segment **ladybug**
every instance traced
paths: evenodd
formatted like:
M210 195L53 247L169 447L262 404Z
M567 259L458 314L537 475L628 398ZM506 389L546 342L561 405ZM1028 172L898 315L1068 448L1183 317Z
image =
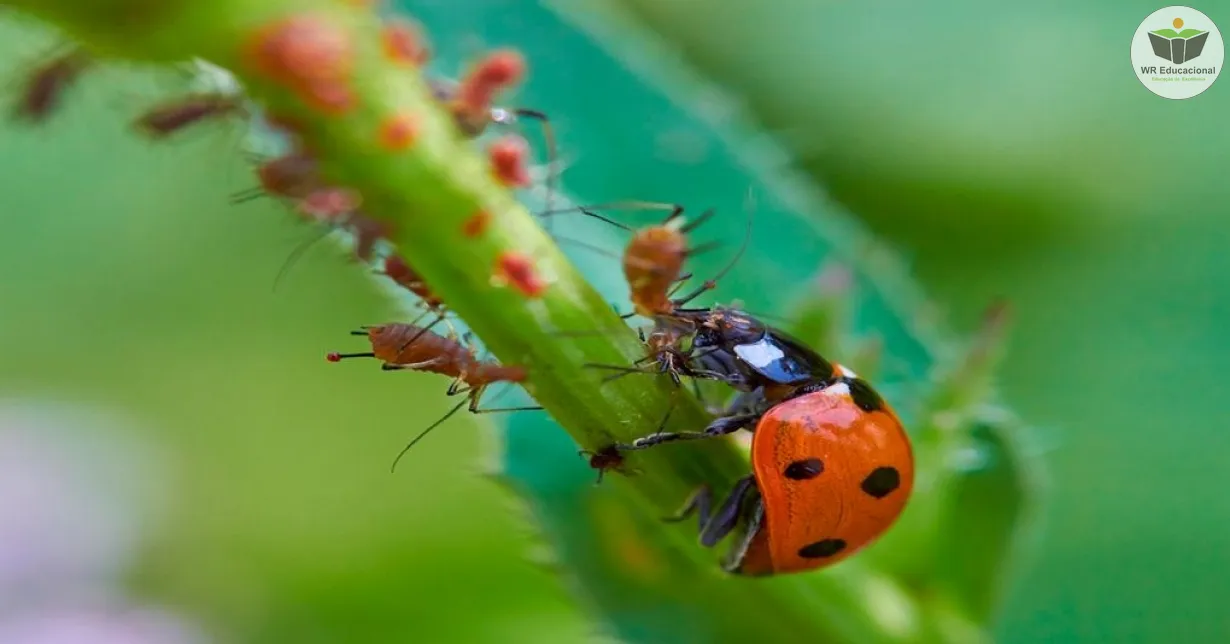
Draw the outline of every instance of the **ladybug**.
M741 392L762 391L767 400L780 401L795 393L799 387L810 383L831 382L835 376L835 366L797 339L739 310L716 308L677 309L669 316L659 316L650 339L658 338L659 342L648 342L650 354L658 363L657 373L669 373L677 382L679 374L697 378L721 380Z
M746 576L761 576L814 570L843 560L879 538L899 517L911 495L914 478L913 454L909 439L896 414L869 385L849 370L834 364L835 382L804 385L796 396L771 406L755 418L751 451L752 474L739 480L715 510L711 488L702 485L679 514L666 520L676 521L698 513L701 546L713 547L743 522L747 527L723 560L725 571ZM735 420L717 418L704 432L657 434L638 439L622 449L640 449L675 440L714 437L751 425L746 419Z

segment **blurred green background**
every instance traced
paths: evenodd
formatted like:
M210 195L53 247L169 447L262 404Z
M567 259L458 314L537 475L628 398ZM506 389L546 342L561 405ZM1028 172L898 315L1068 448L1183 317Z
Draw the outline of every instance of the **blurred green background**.
M988 300L1003 295L1016 305L1017 323L1002 380L1008 402L1041 431L1051 483L1042 523L996 632L1001 642L1230 642L1230 556L1224 547L1230 516L1223 488L1230 415L1217 393L1230 352L1225 274L1230 270L1230 188L1221 176L1230 161L1230 81L1223 79L1194 100L1168 101L1146 91L1133 76L1127 50L1136 25L1158 7L1138 2L1037 3L998 7L962 0L933 4L627 0L570 4L574 25L617 3L631 9L701 72L731 90L834 196L907 255L924 287L965 331ZM140 142L124 128L137 109L162 95L159 82L118 67L89 78L49 127L0 129L0 192L6 215L0 237L0 379L4 397L77 401L121 409L143 422L143 437L164 450L169 507L149 533L128 582L134 592L174 606L228 642L576 642L594 635L558 580L525 559L531 535L501 491L478 476L484 439L470 418L452 421L391 477L386 465L411 431L447 409L439 378L324 363L324 352L353 348L348 329L396 315L373 284L337 252L321 245L297 265L274 295L270 287L283 259L312 232L269 202L229 208L225 196L252 181L236 153L241 133L214 127L161 147ZM509 0L410 2L433 30L473 28L472 39L440 44L463 51L533 41L535 73L521 96L557 119L570 158L589 187L618 148L585 149L583 133L618 117L621 96L604 93L604 78L553 73L553 64L596 54L571 27L543 7ZM623 172L586 199L649 198L688 158L683 152L633 176ZM24 21L0 29L0 50L14 78L45 46ZM962 33L977 34L983 49L970 60ZM1230 13L1197 6L1227 29ZM689 174L689 194L732 187L698 185Z

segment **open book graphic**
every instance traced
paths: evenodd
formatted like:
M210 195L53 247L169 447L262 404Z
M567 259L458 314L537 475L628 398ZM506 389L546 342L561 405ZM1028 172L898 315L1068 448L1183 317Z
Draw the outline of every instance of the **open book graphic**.
M1155 55L1176 64L1182 64L1199 56L1207 40L1209 32L1195 29L1185 29L1180 32L1169 28L1149 32L1149 36Z

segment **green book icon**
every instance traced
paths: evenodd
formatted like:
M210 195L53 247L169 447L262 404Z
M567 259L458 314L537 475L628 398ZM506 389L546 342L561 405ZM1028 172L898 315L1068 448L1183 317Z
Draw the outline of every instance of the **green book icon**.
M1155 55L1176 64L1182 64L1199 56L1207 40L1209 32L1195 29L1186 29L1180 32L1169 28L1149 32L1150 41Z

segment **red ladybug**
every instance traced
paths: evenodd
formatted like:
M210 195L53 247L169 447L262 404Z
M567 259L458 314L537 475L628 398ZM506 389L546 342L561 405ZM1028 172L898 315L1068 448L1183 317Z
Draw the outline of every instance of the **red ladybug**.
M836 364L837 380L805 389L800 395L772 406L755 420L751 452L753 474L740 480L716 509L712 507L713 496L709 487L702 487L673 520L682 520L695 512L699 514L701 545L712 548L742 522L748 526L722 563L725 570L742 575L759 576L812 570L836 563L875 541L895 522L909 500L914 480L913 452L907 435L894 412L865 381ZM723 435L749 424L732 416L731 422L716 421L704 433L654 435L622 448L639 449L667 441Z

